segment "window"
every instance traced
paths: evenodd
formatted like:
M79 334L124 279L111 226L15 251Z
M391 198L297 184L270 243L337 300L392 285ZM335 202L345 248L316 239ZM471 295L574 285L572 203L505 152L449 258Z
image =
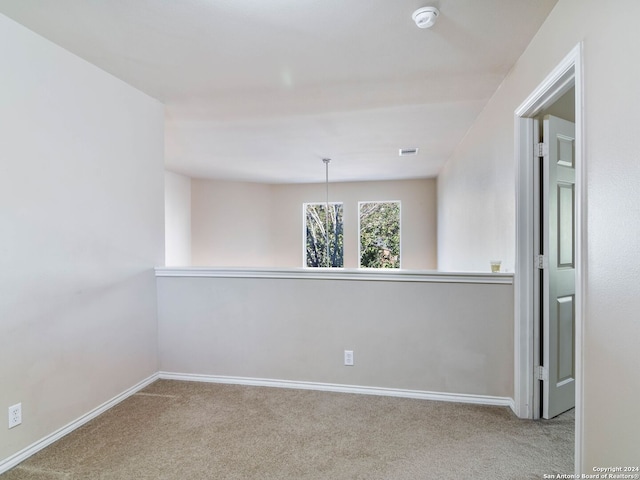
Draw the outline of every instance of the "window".
M390 202L359 202L359 265L363 268L400 268L400 201Z
M328 220L326 213L327 203L308 203L303 205L304 216L305 266L310 267L343 267L343 203L328 203ZM329 246L327 251L327 225Z

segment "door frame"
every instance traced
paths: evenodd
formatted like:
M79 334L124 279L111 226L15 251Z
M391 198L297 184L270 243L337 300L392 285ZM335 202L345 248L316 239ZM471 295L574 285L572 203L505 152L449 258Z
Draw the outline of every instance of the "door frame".
M534 262L534 224L539 208L534 201L534 117L544 109L552 104L571 87L575 85L576 163L576 209L575 213L576 229L576 281L575 354L576 403L575 416L575 463L576 473L580 473L583 448L583 390L584 386L583 353L584 302L586 262L586 232L586 205L583 102L583 79L582 44L580 43L563 59L514 112L516 172L516 263L514 283L515 300L514 325L514 411L520 418L537 418L534 395L537 391L534 370L538 354L537 345L540 340L537 336L535 287L536 269Z

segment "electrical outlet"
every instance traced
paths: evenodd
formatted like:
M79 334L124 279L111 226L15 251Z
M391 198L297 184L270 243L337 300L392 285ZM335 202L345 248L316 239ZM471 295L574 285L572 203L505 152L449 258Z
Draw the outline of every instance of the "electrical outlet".
M354 354L352 350L345 350L344 353L344 365L347 366L353 366L354 364Z
M22 423L22 410L21 403L8 407L8 427L9 429L19 425Z

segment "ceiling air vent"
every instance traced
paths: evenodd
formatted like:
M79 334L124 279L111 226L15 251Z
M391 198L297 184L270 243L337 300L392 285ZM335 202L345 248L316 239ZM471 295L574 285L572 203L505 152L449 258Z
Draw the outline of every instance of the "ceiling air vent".
M406 148L404 149L399 149L399 156L408 156L417 155L419 149L417 148Z

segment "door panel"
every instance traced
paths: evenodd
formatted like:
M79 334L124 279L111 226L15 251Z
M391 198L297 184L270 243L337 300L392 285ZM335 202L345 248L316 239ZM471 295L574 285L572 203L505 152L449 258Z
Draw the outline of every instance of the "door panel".
M558 348L557 353L557 378L558 384L573 380L575 374L574 371L574 324L575 314L574 303L575 295L558 298L557 302L558 318L558 346L565 346L565 348Z
M543 195L547 201L543 201L543 254L548 257L548 267L543 272L543 365L547 368L548 380L543 381L543 418L552 418L575 406L575 274L575 124L552 116L545 116L543 124L543 141L545 145L543 161Z
M574 268L574 245L575 241L574 216L575 207L574 196L574 185L570 184L558 183L558 224L557 228L558 232L558 268Z

